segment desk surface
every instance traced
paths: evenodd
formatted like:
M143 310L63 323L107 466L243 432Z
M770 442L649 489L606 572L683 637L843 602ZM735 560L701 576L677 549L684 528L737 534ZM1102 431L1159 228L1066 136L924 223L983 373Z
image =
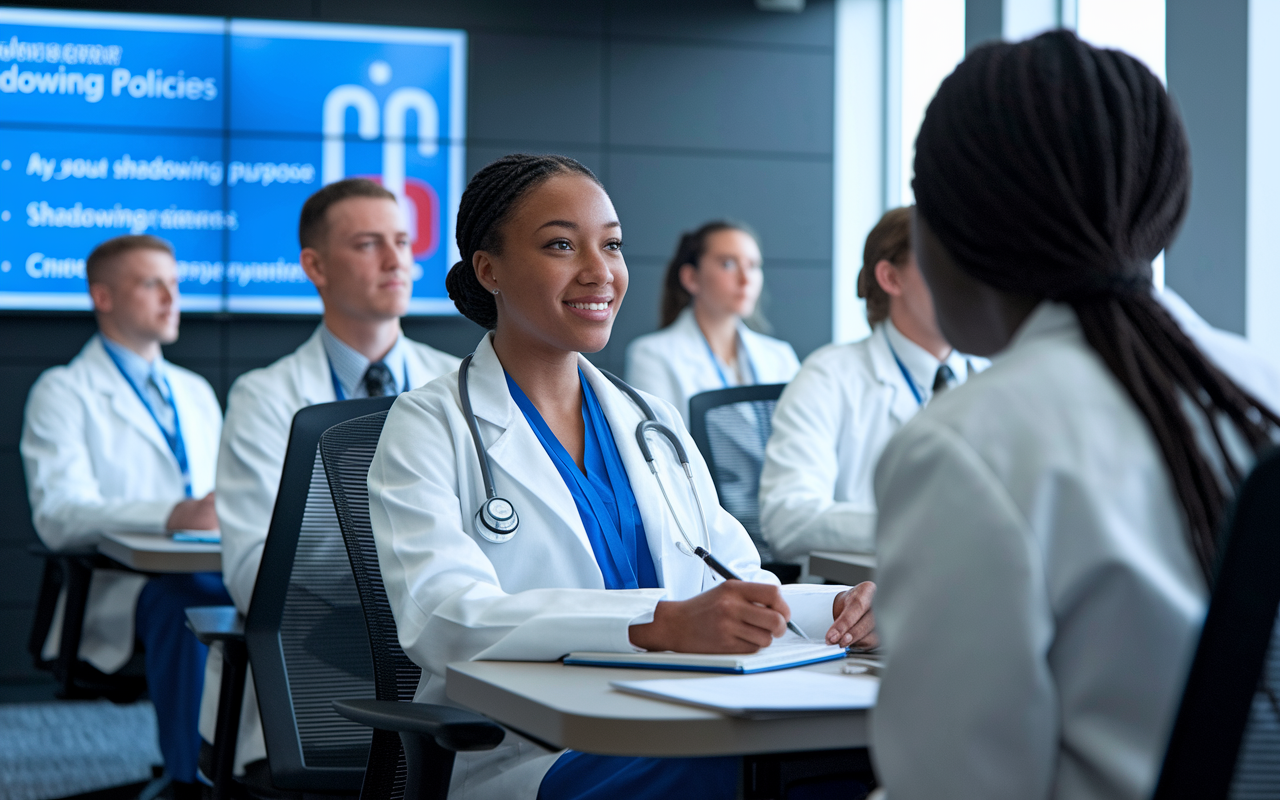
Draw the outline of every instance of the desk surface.
M610 680L715 677L705 673L567 666L558 662L490 662L460 662L448 666L447 697L507 726L555 746L598 754L654 757L740 755L861 747L869 741L867 711L855 711L765 720L735 718L704 709L630 695L611 689ZM841 661L801 668L838 674Z
M843 552L815 551L809 555L809 570L810 574L850 586L866 581L874 581L875 577L876 559L875 555Z
M116 561L138 571L164 573L221 572L221 547L219 543L211 544L176 542L166 536L161 535L126 533L106 533L98 546L99 552Z

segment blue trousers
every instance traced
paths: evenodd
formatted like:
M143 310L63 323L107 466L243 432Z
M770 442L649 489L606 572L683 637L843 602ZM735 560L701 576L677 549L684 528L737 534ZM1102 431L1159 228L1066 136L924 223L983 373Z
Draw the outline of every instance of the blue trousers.
M742 760L735 757L672 758L644 758L594 755L567 750L543 777L537 800L610 800L614 798L627 798L631 800L731 800L736 796Z
M156 711L160 749L164 759L166 771L173 780L191 783L195 782L200 742L198 722L207 648L197 641L185 624L186 607L232 604L219 573L177 573L157 576L148 581L138 599L136 614L136 632L145 649L145 668L149 695Z

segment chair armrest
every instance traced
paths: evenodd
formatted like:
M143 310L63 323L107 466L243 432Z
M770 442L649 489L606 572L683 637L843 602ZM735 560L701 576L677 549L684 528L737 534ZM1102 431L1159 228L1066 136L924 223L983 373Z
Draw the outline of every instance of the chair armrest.
M476 713L453 707L428 704L360 699L332 700L333 708L343 716L356 722L378 730L424 735L433 738L440 747L453 751L489 750L501 743L505 736L504 728Z
M239 614L235 606L208 606L204 607L190 607L185 610L188 629L192 630L198 640L206 645L222 641L244 641L244 617Z
M42 558L66 558L70 557L91 558L96 557L97 553L95 547L69 548L58 550L53 550L47 547L42 543L28 543L27 552L31 555Z

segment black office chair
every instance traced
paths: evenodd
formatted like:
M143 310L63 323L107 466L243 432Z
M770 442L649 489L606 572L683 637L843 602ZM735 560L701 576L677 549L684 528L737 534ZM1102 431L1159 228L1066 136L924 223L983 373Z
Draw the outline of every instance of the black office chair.
M244 651L235 645L238 638L234 613L188 615L188 623L202 641L224 643L224 686L241 689L232 696L221 694L210 776L218 798L276 790L355 797L360 791L371 740L369 730L337 714L329 704L332 697L374 697L372 665L360 603L317 448L322 433L334 424L391 407L393 396L320 404L299 410L292 423L277 496L248 613L243 622ZM252 668L268 757L269 786L257 786L252 775L243 787L231 779L244 681L244 652Z
M1183 798L1280 798L1280 628L1277 624L1280 590L1280 448L1262 458L1245 481L1235 503L1223 553L1202 632L1177 715L1154 796L1155 800L1179 800Z
M373 658L376 700L337 699L332 703L340 714L375 729L361 800L412 798L425 800L446 799L456 751L493 749L505 738L503 729L482 716L454 707L412 703L422 671L400 649L394 620L381 575L370 521L367 476L387 414L383 411L335 425L321 437L320 449L335 507L362 604Z
M95 569L132 570L88 548L53 551L40 544L28 546L28 552L44 560L44 567L28 647L35 668L52 673L58 686L56 698L71 700L90 700L104 698L116 703L133 703L146 693L145 659L140 642L135 644L133 657L119 670L108 675L78 657L92 574ZM43 650L54 621L59 598L64 593L62 626L59 634L59 654L50 660L44 657Z
M762 384L729 388L701 393L690 398L690 434L707 462L722 506L741 522L759 551L764 568L776 574L783 583L792 583L800 578L799 565L773 561L771 549L761 533L758 494L766 444L772 429L772 417L778 398L787 384Z

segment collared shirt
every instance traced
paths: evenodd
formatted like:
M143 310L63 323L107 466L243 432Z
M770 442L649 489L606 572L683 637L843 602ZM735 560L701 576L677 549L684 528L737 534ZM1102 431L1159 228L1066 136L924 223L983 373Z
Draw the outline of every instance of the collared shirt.
M950 367L955 377L952 381L952 385L962 384L969 376L969 368L966 358L953 348L945 360L940 361L932 354L902 334L888 318L883 323L888 340L894 353L910 375L921 398L921 405L927 404L933 395L933 385L939 368L943 363Z
M140 389L147 404L165 433L171 436L175 435L175 414L171 404L170 389L165 377L166 363L162 355L150 362L131 349L111 339L103 334L99 335L104 346L122 368L128 380Z
M344 395L341 399L351 399L369 397L364 382L364 376L372 362L358 351L343 342L322 323L321 328L321 339L330 364ZM381 361L388 367L399 389L402 390L409 384L407 362L402 334Z

